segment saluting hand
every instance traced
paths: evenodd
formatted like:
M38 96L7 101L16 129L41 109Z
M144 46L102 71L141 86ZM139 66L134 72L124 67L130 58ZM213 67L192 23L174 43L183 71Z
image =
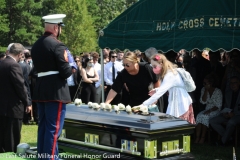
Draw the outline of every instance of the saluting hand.
M27 106L25 111L26 113L30 113L32 109L32 106Z

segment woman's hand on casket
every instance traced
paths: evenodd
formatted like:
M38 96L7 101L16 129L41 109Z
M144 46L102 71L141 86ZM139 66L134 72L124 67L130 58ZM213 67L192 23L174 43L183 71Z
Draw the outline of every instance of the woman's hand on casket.
M142 104L137 106L132 107L132 111L135 112L142 111L143 112L147 112L148 111L148 107Z
M141 105L136 106L132 107L132 111L135 112L136 112L140 111Z
M156 93L156 89L151 89L153 90L150 90L148 95L151 96Z

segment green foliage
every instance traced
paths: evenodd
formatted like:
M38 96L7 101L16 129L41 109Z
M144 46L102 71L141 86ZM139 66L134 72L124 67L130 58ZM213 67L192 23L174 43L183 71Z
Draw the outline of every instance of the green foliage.
M86 2L86 0L56 0L58 5L56 9L57 14L58 13L63 13L67 15L65 19L64 17L64 22L66 26L62 28L62 33L60 36L60 40L65 43L73 54L79 54L80 52L84 52L95 51L97 46L97 35L94 28L93 23L93 21L88 13Z
M55 10L55 6L57 6L57 4L55 0L41 0L42 2L42 8L39 13L39 15L43 16L41 17L51 14L57 14L53 11Z
M133 4L139 0L88 0L88 9L90 13L94 20L94 25L96 30L98 31L104 28L105 27L114 19L125 10Z
M0 47L0 53L5 53L7 49L7 47Z
M26 46L31 46L43 32L43 22L42 17L46 15L53 14L62 13L68 15L64 20L66 27L63 28L60 38L69 48L73 54L77 54L83 52L98 51L97 41L98 31L102 29L106 26L121 13L130 6L139 0L0 0L0 47L8 46L8 44L13 42L17 42L21 43Z
M36 2L33 0L5 0L5 4L3 4L2 9L2 11L4 14L6 24L8 27L8 29L4 29L4 32L0 36L5 38L0 40L1 44L7 46L9 43L14 42L18 42L23 44L24 45L31 45L36 41L38 34L42 33L41 21L39 21L40 17L35 13L37 13L36 11L41 9L42 7L41 3L40 2Z
M9 22L7 18L7 15L4 11L6 5L5 0L0 0L0 35L2 38L4 34L5 35L9 30L8 26L9 24Z

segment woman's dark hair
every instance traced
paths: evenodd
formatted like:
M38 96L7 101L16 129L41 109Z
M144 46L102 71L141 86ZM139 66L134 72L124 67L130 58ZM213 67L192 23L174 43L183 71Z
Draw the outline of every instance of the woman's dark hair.
M109 53L109 60L111 58L112 54L116 54L116 52L111 50Z
M207 80L208 80L209 84L210 82L213 88L214 86L214 88L218 86L219 86L219 79L217 75L218 74L212 73L208 74L205 78Z
M174 63L176 59L178 54L176 54L178 53L172 50L171 50L167 52L166 51L165 55L168 60Z
M211 56L212 58L214 57L217 61L220 61L221 59L220 51L211 51L211 50L209 51L210 60L211 60ZM215 56L215 57L214 56Z
M84 63L82 65L83 68L86 68L87 66L87 64L91 59L92 61L92 57L87 57L86 59L85 57Z
M74 60L76 60L76 58L80 59L80 56L76 55L74 56Z

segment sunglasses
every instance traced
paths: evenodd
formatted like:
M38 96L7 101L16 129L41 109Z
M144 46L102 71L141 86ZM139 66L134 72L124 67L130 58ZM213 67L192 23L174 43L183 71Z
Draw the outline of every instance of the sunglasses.
M116 58L118 56L111 56L111 58Z
M140 57L141 57L141 54L138 54L135 56Z
M125 68L125 66L128 67L130 66L127 64L122 64Z
M79 60L75 60L76 63L81 61Z

